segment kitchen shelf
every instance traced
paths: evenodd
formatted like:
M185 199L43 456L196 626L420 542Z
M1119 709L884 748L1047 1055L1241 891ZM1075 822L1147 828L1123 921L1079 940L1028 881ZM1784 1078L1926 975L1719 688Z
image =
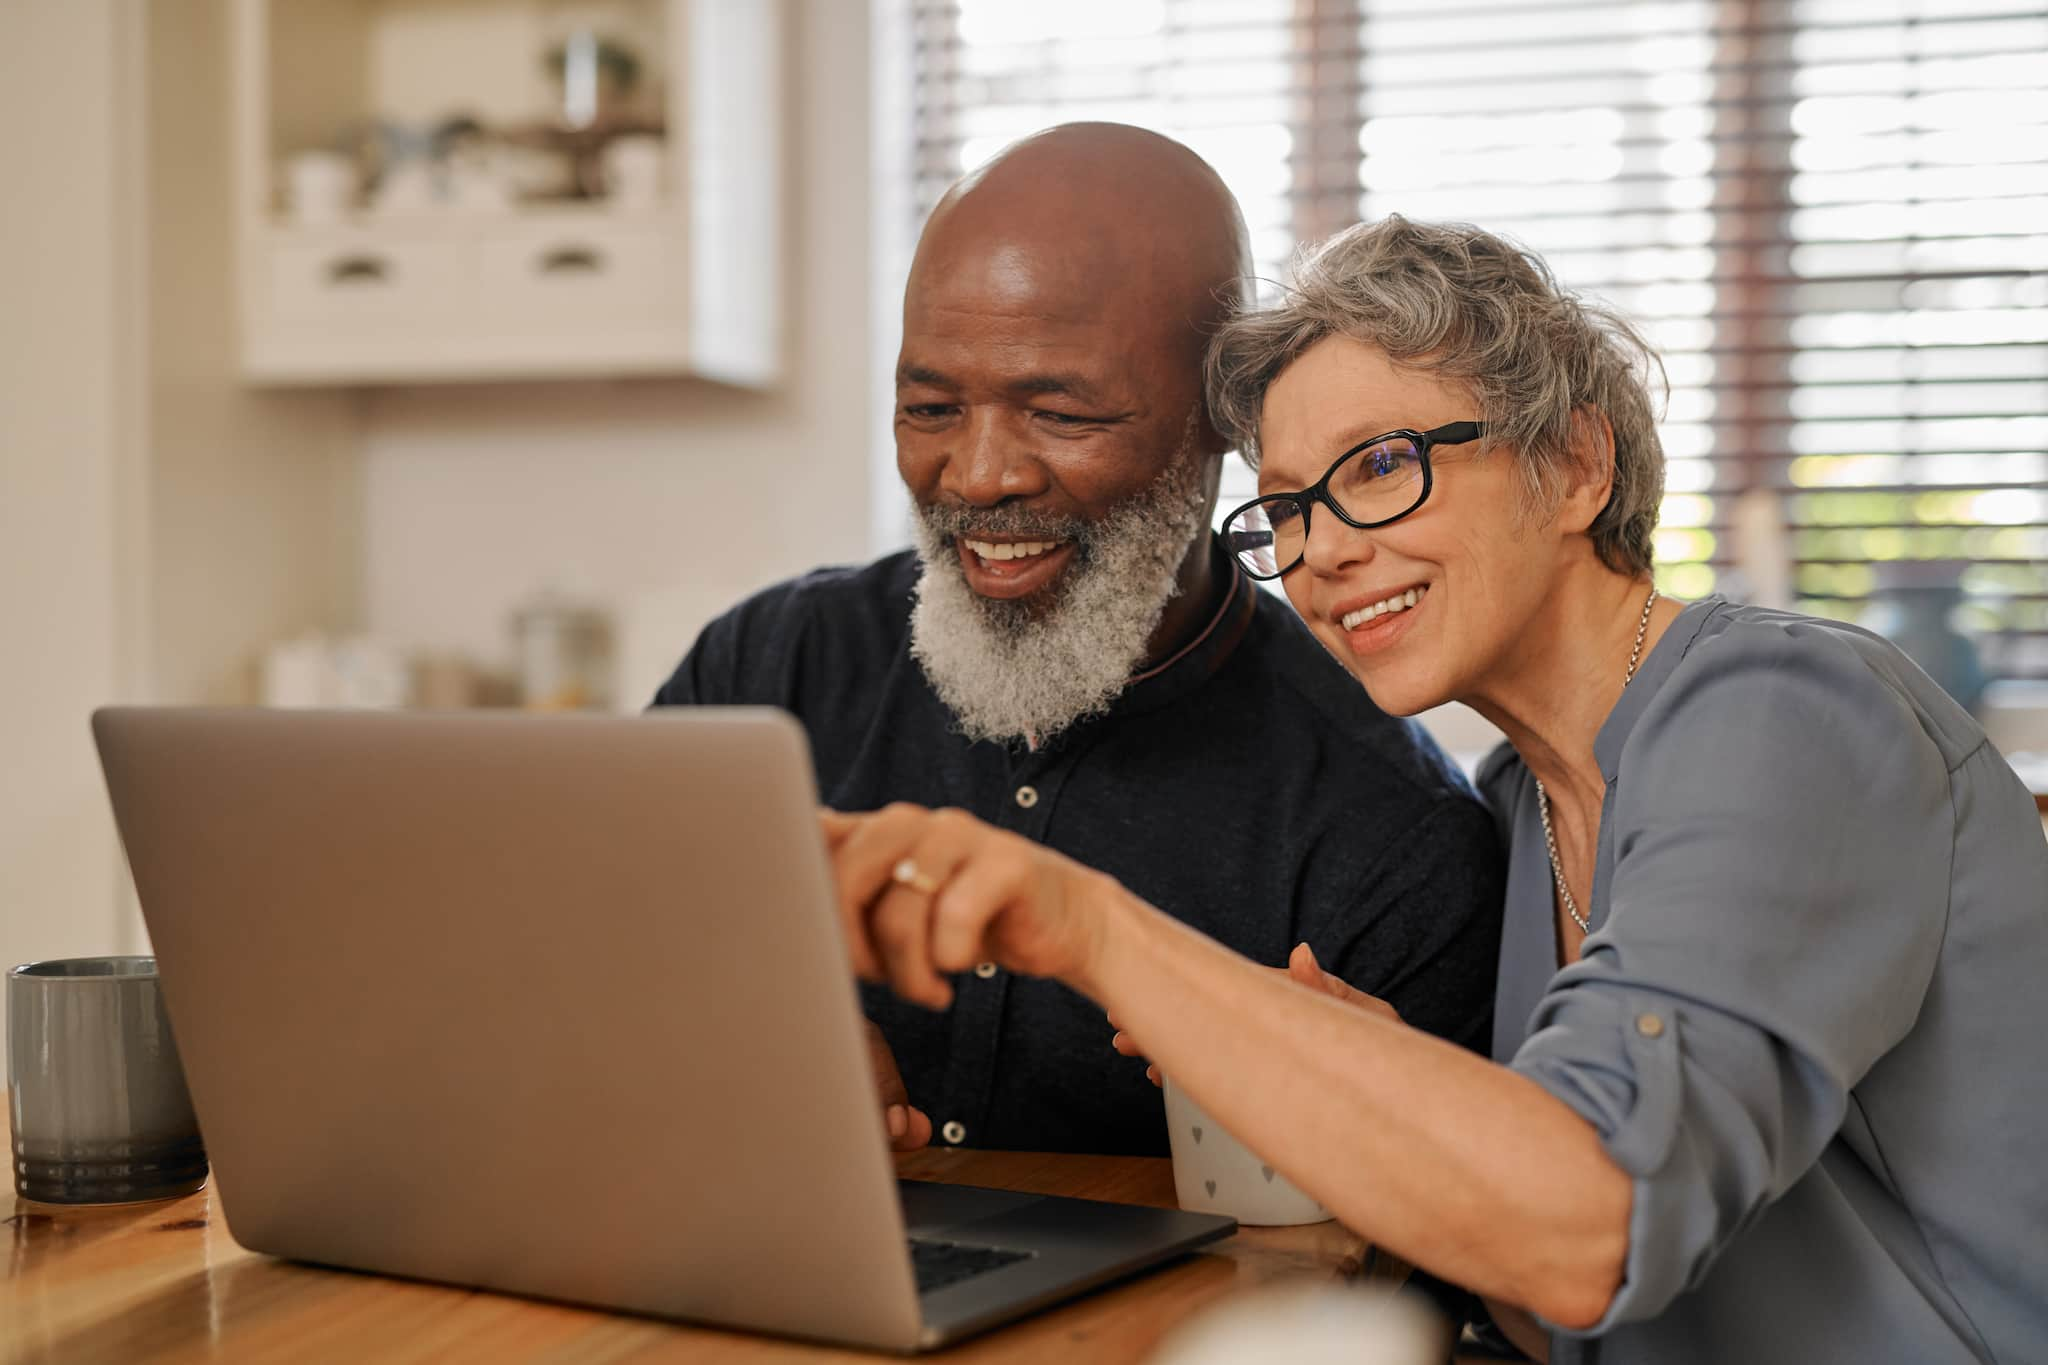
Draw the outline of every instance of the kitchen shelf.
M633 30L651 103L666 131L663 197L627 208L604 198L509 203L497 209L427 206L396 213L358 205L330 221L297 221L284 198L284 164L294 153L330 147L382 121L413 128L462 113L491 128L544 117L551 94L541 59L549 30L578 0L236 0L236 222L242 374L251 384L330 385L689 374L750 387L770 387L781 375L782 7L778 0L590 0L588 10Z

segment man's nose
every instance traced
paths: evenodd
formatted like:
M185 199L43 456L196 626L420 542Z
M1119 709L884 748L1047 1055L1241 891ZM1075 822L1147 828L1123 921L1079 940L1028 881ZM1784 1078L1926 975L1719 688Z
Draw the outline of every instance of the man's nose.
M970 409L959 433L959 441L950 454L942 484L952 494L971 506L993 506L1012 498L1027 497L1044 491L1048 483L1046 470L1028 444L1002 419L1002 414L984 409Z

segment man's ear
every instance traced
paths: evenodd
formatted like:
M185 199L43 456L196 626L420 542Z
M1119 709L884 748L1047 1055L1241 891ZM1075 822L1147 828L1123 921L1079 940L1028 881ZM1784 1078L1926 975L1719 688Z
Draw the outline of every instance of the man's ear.
M1588 532L1610 500L1615 473L1614 431L1602 410L1588 404L1573 409L1570 426L1568 479L1558 511L1558 528L1569 533Z
M1228 437L1224 435L1212 419L1205 400L1197 409L1195 439L1196 447L1204 456L1219 460L1235 448L1235 443Z

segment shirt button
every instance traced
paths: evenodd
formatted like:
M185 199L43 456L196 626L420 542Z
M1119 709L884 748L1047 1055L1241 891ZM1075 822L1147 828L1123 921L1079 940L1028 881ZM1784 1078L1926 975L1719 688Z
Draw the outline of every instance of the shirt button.
M964 1141L966 1134L964 1126L957 1120L946 1121L941 1130L941 1136L947 1144L958 1145Z
M1019 807L1029 809L1035 806L1039 799L1039 795L1035 788L1029 785L1023 785L1016 790L1014 799Z
M1664 1022L1657 1014L1645 1013L1638 1016L1635 1022L1636 1029L1641 1036L1652 1039L1660 1037L1666 1028Z
M997 974L998 968L995 963L986 961L977 964L974 968L975 975L984 980L992 978Z

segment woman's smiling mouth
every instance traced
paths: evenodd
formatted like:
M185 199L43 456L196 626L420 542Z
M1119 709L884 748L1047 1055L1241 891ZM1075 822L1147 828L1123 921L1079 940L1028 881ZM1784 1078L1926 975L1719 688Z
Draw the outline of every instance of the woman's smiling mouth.
M1361 606L1345 614L1340 621L1346 631L1355 629L1383 615L1404 611L1417 605L1420 599L1428 590L1427 585L1420 585L1392 595L1379 601Z
M1430 590L1428 584L1417 584L1375 600L1356 605L1338 617L1338 623L1345 633L1346 644L1354 655L1362 656L1379 652L1391 647L1411 627L1415 610L1424 603Z

